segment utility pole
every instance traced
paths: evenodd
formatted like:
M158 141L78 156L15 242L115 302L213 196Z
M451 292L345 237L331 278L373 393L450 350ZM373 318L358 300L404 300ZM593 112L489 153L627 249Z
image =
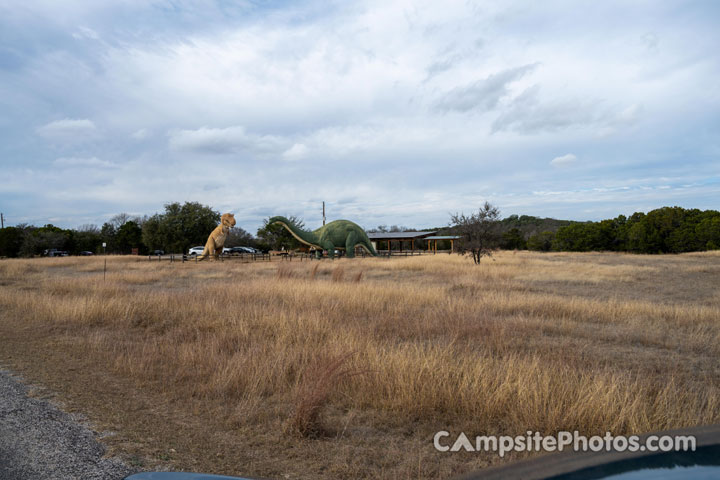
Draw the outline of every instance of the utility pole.
M4 229L4 216L1 212L0 215L0 228Z
M324 201L322 202L323 208L323 226L325 225L326 221L325 207L325 203Z

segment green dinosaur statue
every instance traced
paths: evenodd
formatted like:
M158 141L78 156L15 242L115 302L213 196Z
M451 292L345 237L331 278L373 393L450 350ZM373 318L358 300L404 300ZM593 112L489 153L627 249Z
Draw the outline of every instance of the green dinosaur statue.
M269 224L278 223L282 225L299 241L318 250L327 250L329 258L333 258L335 249L345 250L348 258L354 258L355 247L359 245L372 255L378 256L367 235L362 228L353 222L346 220L339 220L333 221L311 232L300 229L287 218L280 216L270 217Z

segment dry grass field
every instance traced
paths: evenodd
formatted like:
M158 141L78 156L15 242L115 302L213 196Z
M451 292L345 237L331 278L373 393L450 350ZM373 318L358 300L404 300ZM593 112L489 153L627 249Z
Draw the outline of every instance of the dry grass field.
M0 261L0 363L57 393L68 409L85 413L98 427L112 431L105 439L112 449L142 468L169 468L277 478L441 478L509 460L489 454L436 452L431 443L435 431L517 435L533 429L549 435L560 430L622 434L720 422L720 253L653 256L594 253L587 254L502 252L476 267L468 258L446 255L385 259L255 263L163 263L135 257L109 257L107 278L103 281L103 258L68 258Z

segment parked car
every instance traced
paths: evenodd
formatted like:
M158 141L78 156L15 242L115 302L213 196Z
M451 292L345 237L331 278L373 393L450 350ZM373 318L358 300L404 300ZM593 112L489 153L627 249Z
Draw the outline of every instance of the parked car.
M90 256L94 255L94 253L90 251L82 251L78 254L81 256Z
M246 254L252 254L261 253L255 249L251 247L241 246L236 246L228 249L224 249L224 253L235 254L233 255Z
M165 254L166 253L162 250L154 250L152 253L152 255L156 255L160 256Z
M50 249L42 251L44 256L53 257L65 257L69 256L69 252L56 249Z
M188 254L189 256L193 256L202 254L204 250L204 246L196 246L189 249Z

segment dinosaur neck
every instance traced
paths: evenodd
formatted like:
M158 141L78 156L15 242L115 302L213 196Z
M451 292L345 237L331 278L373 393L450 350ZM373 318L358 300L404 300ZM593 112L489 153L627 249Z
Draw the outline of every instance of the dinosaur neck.
M316 235L312 232L305 231L299 228L287 218L278 216L270 219L270 223L278 223L282 225L292 234L294 238L303 243L310 246L320 247L317 242Z

